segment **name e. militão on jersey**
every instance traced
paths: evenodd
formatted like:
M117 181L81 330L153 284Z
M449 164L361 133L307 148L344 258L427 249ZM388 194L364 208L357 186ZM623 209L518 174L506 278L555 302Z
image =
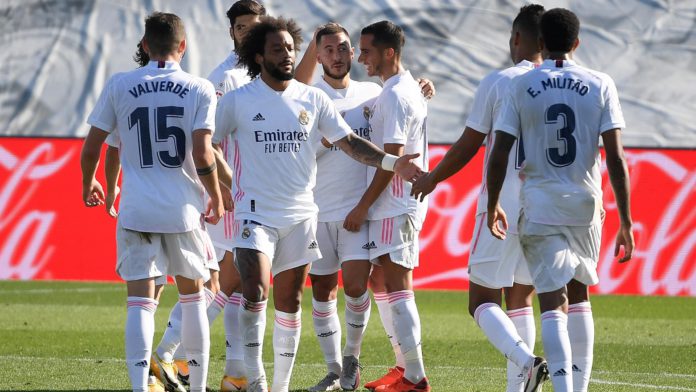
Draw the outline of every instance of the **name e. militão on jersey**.
M589 91L589 85L584 84L582 80L570 78L571 77L554 77L539 81L541 85L540 89L535 89L532 85L526 91L532 98L536 98L540 94L545 91L553 89L563 89L573 91L581 96L585 96Z

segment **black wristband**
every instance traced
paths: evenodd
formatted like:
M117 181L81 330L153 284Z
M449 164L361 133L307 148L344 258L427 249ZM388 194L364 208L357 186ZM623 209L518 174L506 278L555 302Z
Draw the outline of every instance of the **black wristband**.
M196 168L196 171L199 176L203 176L208 175L215 171L216 169L216 164L214 161L210 166L203 168Z

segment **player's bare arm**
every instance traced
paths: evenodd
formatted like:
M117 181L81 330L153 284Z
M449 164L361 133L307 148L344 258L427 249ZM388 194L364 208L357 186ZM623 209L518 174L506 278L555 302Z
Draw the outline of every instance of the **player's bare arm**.
M217 168L218 168L218 177L223 205L226 211L233 211L234 205L231 192L232 186L233 171L229 166L224 158L220 144L213 144L213 151L215 155Z
M320 27L314 30L314 34L305 51L301 60L297 66L295 72L295 79L300 82L307 84L311 83L317 64L316 33L322 28Z
M614 193L620 220L620 230L617 236L614 256L618 257L620 249L623 245L624 251L624 255L619 259L619 263L625 262L631 259L635 243L632 228L632 220L630 212L630 185L627 166L625 160L623 147L620 138L620 129L614 129L602 133L602 138L606 154L606 163L610 181Z
M386 169L393 172L406 181L412 182L424 173L412 160L421 155L419 154L409 154L405 155L387 154L371 142L353 134L350 134L334 143L346 153L354 159L369 166Z
M107 191L105 199L105 209L110 216L115 217L118 215L114 205L120 190L117 184L121 167L118 147L108 146L105 156L105 174Z
M423 201L426 196L432 192L439 183L449 178L463 168L476 154L485 139L486 135L475 130L467 126L461 136L447 152L443 158L434 169L417 179L414 183L411 191L411 195L418 199L420 195L420 201Z
M509 153L516 139L514 136L501 131L497 131L496 138L489 161L486 178L489 195L488 198L488 213L487 222L492 235L499 239L505 239L508 224L506 216L499 203L500 192L506 176L506 170L508 163ZM502 227L498 224L498 220L502 223Z
M430 99L434 97L436 93L436 91L434 83L430 80L426 78L419 78L417 80L421 89L421 92L424 97L429 100Z
M84 142L81 154L82 186L82 197L86 206L91 207L104 204L104 192L100 183L96 180L95 175L100 157L101 147L109 133L94 126L92 126Z
M213 152L211 141L212 131L205 129L198 129L193 132L193 148L192 153L193 159L199 178L210 198L210 203L206 212L205 220L209 223L216 224L222 216L224 211L218 180L215 155Z

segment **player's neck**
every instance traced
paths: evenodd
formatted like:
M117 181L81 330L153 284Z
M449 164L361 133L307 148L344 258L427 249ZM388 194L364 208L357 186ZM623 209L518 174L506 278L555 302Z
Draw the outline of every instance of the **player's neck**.
M152 56L150 57L150 61L155 61L174 62L179 63L181 60L180 56L176 54L168 54L170 55L156 56Z
M404 69L401 64L399 60L393 64L385 66L383 71L380 75L380 80L381 78L382 82L386 82L387 80L393 76L398 74L404 71Z
M529 51L531 52L522 53L517 56L514 60L515 64L517 64L524 60L537 64L539 64L543 62L543 57L541 53L537 51L538 52L533 52Z
M291 80L279 80L273 77L267 73L262 71L260 76L263 82L264 82L272 89L276 91L284 91L290 84Z
M573 52L548 52L545 57L546 59L555 60L572 60L573 56L572 57Z
M348 88L349 83L350 79L349 74L346 74L343 78L339 79L332 78L331 76L324 74L322 77L326 83L330 85L332 88L337 89L344 89Z

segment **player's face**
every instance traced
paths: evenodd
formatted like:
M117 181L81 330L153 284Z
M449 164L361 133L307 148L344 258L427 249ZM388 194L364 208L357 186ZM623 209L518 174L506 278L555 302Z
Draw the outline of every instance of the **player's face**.
M294 78L295 68L295 57L294 42L292 36L286 31L269 32L266 36L262 66L266 72L274 78L280 81L286 81Z
M243 15L235 18L235 22L232 28L233 39L236 47L238 48L242 41L245 37L250 29L255 25L259 23L259 15L248 14L250 15Z
M379 76L381 71L383 61L382 50L372 44L374 36L370 33L365 35L361 35L360 40L360 53L358 61L365 65L366 71L369 76Z
M324 74L334 79L343 79L350 71L352 62L354 55L354 49L351 47L349 38L343 33L337 33L339 34L323 35L319 44L318 58L324 70Z

